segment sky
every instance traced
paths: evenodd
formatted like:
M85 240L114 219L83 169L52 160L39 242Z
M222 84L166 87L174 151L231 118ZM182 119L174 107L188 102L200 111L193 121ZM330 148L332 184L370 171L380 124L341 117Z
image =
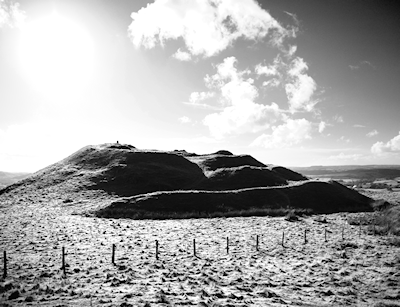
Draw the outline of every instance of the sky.
M201 154L224 150L237 154L249 154L264 163L286 166L400 164L400 103L399 99L400 49L400 22L395 0L262 0L158 0L154 1L140 0L0 0L0 171L19 172L34 172L64 158L85 146L119 141L143 149L173 150L180 149Z

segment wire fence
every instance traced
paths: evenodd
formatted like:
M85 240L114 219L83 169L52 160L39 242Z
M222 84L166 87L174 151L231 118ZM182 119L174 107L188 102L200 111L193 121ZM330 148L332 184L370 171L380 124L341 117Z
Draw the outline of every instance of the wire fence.
M17 246L13 249L3 251L3 278L12 275L14 270L25 269L41 269L45 275L50 270L61 271L64 276L70 273L92 265L107 265L126 266L132 263L141 262L144 266L152 261L175 261L187 257L195 257L201 259L215 260L221 257L237 257L246 258L258 253L272 256L277 249L290 249L299 250L329 247L338 243L350 243L367 235L374 235L373 227L369 226L359 226L331 224L321 224L316 227L307 227L307 225L298 225L281 230L273 229L265 233L253 234L245 237L241 234L219 235L209 235L202 233L195 236L189 233L176 234L172 236L161 236L159 232L151 233L145 236L135 236L120 234L111 240L106 236L92 233L88 236L79 237L59 234L55 236L56 240L52 241L29 241L24 245Z

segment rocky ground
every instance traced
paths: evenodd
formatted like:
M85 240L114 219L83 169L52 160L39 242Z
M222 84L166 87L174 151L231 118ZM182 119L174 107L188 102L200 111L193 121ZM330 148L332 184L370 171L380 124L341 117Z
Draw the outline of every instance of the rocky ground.
M0 306L349 306L400 306L400 243L389 236L374 236L367 228L349 225L346 221L350 214L346 213L305 217L293 222L280 218L261 217L173 220L160 221L117 219L102 219L72 215L67 203L62 207L21 201L0 208L0 241L1 251L7 251L7 277L0 280ZM65 247L66 275L62 271L62 247ZM116 246L115 265L111 264L112 244ZM196 239L196 256L193 255L193 239ZM156 257L156 239L159 243L158 261ZM307 241L304 245L304 233L306 229ZM229 237L229 254L226 248ZM256 244L258 235L259 241L258 251ZM281 245L284 231L284 246Z

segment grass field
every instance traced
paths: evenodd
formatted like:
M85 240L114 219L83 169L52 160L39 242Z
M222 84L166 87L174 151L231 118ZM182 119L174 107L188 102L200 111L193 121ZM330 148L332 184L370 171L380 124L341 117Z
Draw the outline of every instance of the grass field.
M7 252L8 276L0 281L0 306L231 306L397 306L400 298L400 246L393 244L393 236L373 235L368 225L348 225L347 220L366 213L343 213L302 217L296 222L286 221L284 217L250 217L168 220L164 221L90 218L71 214L71 209L48 206L47 208L26 203L0 209L1 245ZM62 247L66 248L66 277L61 268ZM115 265L111 264L112 244L116 244ZM193 239L196 239L196 256L193 255ZM156 257L156 239L159 243L158 261ZM226 249L226 237L229 237L229 254ZM307 244L303 240L305 229ZM258 234L259 238L258 251L256 244ZM284 232L284 247L281 239Z

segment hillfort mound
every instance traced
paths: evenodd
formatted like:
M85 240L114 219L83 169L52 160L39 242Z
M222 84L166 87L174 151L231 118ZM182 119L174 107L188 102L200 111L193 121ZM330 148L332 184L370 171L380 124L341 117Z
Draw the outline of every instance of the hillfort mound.
M6 199L17 198L38 202L45 207L47 202L57 206L69 207L77 212L106 217L149 218L252 215L281 215L291 211L302 213L322 213L372 211L372 199L365 196L334 181L325 182L311 179L284 167L264 164L249 155L235 155L225 150L203 155L189 153L184 150L164 151L138 149L131 145L115 143L89 146L84 147L63 160L51 165L12 185L0 190L0 198Z

